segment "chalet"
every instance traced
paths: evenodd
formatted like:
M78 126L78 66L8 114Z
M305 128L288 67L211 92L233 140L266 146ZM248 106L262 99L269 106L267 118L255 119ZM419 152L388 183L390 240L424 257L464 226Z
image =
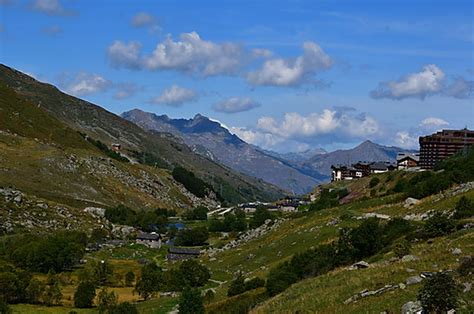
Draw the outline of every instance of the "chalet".
M408 153L402 152L397 154L397 169L400 170L417 167L418 166L419 158L419 153Z
M112 143L114 144L111 144L111 149L116 152L119 152L121 149L121 144L116 143Z
M162 239L160 235L154 232L150 233L140 232L136 238L136 243L138 244L142 244L151 248L161 248L162 243Z
M374 174L395 170L397 166L389 162L359 162L349 166L345 165L331 165L332 175L332 181L351 180L360 178Z
M187 248L169 247L171 248L168 248L167 260L170 261L186 260L190 259L197 258L200 256L200 250L198 249Z

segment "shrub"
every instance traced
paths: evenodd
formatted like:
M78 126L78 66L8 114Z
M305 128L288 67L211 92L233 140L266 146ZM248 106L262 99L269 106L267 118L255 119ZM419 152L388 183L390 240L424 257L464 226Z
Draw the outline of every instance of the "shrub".
M245 282L245 291L256 289L260 287L264 287L265 285L265 280L261 278L257 277L255 277Z
M433 215L433 216L426 220L423 230L426 237L436 237L446 235L450 233L454 230L455 226L455 222L446 215L438 212Z
M80 282L74 294L74 306L78 308L88 308L92 307L93 301L96 295L96 289L94 284L90 282Z
M124 302L117 305L109 310L109 314L138 314L138 311L136 307L132 304L128 302Z
M246 291L245 286L244 279L243 275L239 272L239 273L235 279L231 281L227 294L228 298L229 297L240 294Z
M188 286L186 286L183 291L179 300L179 313L186 314L204 314L204 310L203 301L200 292L195 288L191 288Z
M470 217L474 216L474 201L467 198L468 197L462 196L457 203L455 207L455 212L453 218L457 219L461 219Z
M179 231L175 240L175 244L179 246L197 246L204 245L208 239L209 233L206 227L197 227L192 229L183 229Z
M373 177L369 182L369 188L371 188L371 189L378 185L380 181L379 177Z
M98 297L98 307L99 313L110 313L111 309L117 306L118 297L115 292L112 291L110 292L105 288L99 292Z
M8 314L12 313L12 311L7 302L4 300L0 298L0 314Z
M256 228L264 224L267 219L274 219L274 215L264 207L259 205L256 209L250 222L250 227L252 228Z
M284 262L275 268L271 270L268 276L266 284L267 292L271 297L283 291L298 280L298 276L296 275L288 262Z
M185 214L185 218L189 220L207 220L207 218L208 208L207 208L203 206L199 206L189 211Z
M397 241L394 245L393 251L395 255L399 258L401 258L406 255L410 254L411 248L411 244L408 240L404 239L400 239L402 240Z
M129 287L132 286L135 280L135 275L133 271L128 271L125 276L125 286Z
M457 270L460 275L463 276L467 276L473 273L474 273L474 258L471 257L473 256L467 256L463 258Z
M452 309L456 309L458 301L459 288L451 276L446 273L435 273L432 277L428 278L423 287L418 294L418 300L420 301L424 311L428 313L442 313Z

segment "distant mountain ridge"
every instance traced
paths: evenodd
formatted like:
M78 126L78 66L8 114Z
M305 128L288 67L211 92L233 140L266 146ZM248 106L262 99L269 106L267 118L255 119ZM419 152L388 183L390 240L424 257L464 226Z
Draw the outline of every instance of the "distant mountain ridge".
M284 159L273 156L256 147L245 142L225 128L221 124L199 114L191 119L171 119L165 115L158 115L135 109L122 114L123 118L135 123L146 130L158 132L167 132L182 138L193 150L218 161L235 170L261 179L293 193L298 194L309 192L318 184L328 179L315 172L311 174L301 171L298 166L291 163Z

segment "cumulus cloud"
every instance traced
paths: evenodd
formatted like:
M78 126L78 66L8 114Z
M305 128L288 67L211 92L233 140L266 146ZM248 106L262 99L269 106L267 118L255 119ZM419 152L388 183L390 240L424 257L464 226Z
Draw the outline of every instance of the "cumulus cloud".
M467 80L462 77L458 76L460 77L456 77L446 88L444 92L446 96L450 96L456 98L463 99L468 98L474 95L474 81L472 80Z
M116 90L113 96L115 99L120 100L126 99L136 94L141 88L136 85L132 83L118 83L120 84L115 84Z
M261 117L257 122L257 128L264 131L286 138L301 138L318 136L330 134L335 134L353 137L364 137L376 134L379 130L379 125L375 119L365 114L355 114L348 111L339 111L335 109L325 109L320 113L312 113L303 116L295 112L285 114L282 121L278 121L272 117Z
M140 69L140 52L142 47L141 43L134 41L130 42L126 44L120 41L116 41L107 48L107 55L113 67L123 67L131 69Z
M31 3L31 9L48 15L55 16L67 16L72 15L75 13L74 12L63 7L63 6L59 0L33 0Z
M277 145L283 143L285 139L270 133L263 132L258 130L253 130L248 128L240 127L232 127L228 129L232 133L236 135L244 141L250 144L256 145L265 149L272 149Z
M176 107L178 107L187 102L191 102L195 101L199 98L197 93L195 91L175 85L173 85L170 87L165 89L160 96L153 98L149 103L157 104L161 104Z
M433 117L429 117L421 121L420 126L421 127L431 129L435 129L449 125L450 124L446 121L440 118Z
M420 72L410 74L396 81L381 82L377 88L370 93L371 97L376 98L387 98L400 100L406 98L415 98L424 99L425 97L439 93L443 90L444 84L445 74L438 66L431 64L423 67Z
M94 94L98 93L103 92L109 89L112 85L111 81L108 80L99 75L85 72L81 72L74 77L66 76L68 75L63 76L61 85L65 91L76 96L81 96Z
M242 98L238 97L232 97L221 101L213 105L213 108L215 111L227 113L236 113L246 111L259 107L260 105L259 103L247 97Z
M193 75L207 77L207 76L236 74L245 62L245 52L241 45L234 43L217 43L204 40L195 32L181 34L179 40L175 40L170 36L158 44L150 55L141 56L141 44L137 42L125 43L116 40L108 49L108 56L114 66L134 69L138 68L151 71L168 70L173 70Z
M41 31L45 34L52 36L56 35L62 32L62 29L58 26L54 25L54 26L43 27Z
M325 53L319 45L313 42L305 42L303 45L303 54L295 58L274 58L265 61L261 68L255 71L248 73L247 80L250 84L255 85L278 86L298 86L314 82L314 76L321 71L329 69L334 63L330 56Z
M395 140L396 145L402 148L410 149L414 149L418 148L418 136L415 136L406 131L401 131L396 133Z

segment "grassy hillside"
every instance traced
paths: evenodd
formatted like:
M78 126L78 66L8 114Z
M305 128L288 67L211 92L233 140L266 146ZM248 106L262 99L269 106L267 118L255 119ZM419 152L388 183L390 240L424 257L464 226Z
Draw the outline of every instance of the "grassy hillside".
M10 123L6 125L10 131L28 136L35 137L36 125L40 135L53 136L47 133L48 128L57 130L53 134L59 134L59 128L65 128L64 124L75 131L79 131L109 146L113 143L120 143L128 155L144 154L153 160L152 164L169 170L177 166L181 166L195 173L213 186L214 190L219 193L224 200L231 203L236 203L248 200L266 200L278 198L283 192L279 189L260 180L240 174L192 152L188 147L173 137L165 134L146 132L136 125L93 104L63 93L54 86L40 82L22 73L0 64L0 81L7 87L15 91L15 95L3 88L2 93L8 93L6 102L9 107L20 107L16 102L20 101L23 107L25 102L29 104L25 110L20 110L25 114L20 116L18 110L7 115L1 112L0 121L7 121L13 117L25 121L20 124ZM72 138L59 138L55 136L50 139L72 147L77 141L77 134ZM56 123L49 126L48 121L55 117ZM41 117L50 116L42 122Z

